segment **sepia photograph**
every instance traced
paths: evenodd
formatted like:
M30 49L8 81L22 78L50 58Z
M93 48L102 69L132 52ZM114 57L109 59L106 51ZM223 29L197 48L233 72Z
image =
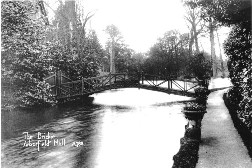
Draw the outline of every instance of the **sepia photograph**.
M1 0L1 168L8 168L252 168L252 47L251 0Z

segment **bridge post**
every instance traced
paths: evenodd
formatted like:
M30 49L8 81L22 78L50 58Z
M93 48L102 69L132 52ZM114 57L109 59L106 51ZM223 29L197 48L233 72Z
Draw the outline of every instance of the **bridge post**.
M170 90L170 81L169 77L167 81L168 83L168 90Z
M126 85L126 81L125 83L126 79L126 74L124 72L123 77L123 82L124 88Z
M141 76L142 86L144 83L144 76L142 72L141 71Z
M185 93L186 89L187 84L185 80L184 81L184 91Z
M56 79L55 83L56 89L56 97L60 96L60 88L62 80L62 75L61 71L57 71L56 74Z

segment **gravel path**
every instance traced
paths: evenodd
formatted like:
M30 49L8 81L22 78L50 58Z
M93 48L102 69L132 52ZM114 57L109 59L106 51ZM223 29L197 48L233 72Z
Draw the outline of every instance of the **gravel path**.
M199 159L196 168L252 168L252 161L248 154L247 148L244 145L237 131L234 126L231 118L222 98L223 94L228 89L213 92L209 95L207 108L207 112L204 117L202 123L202 141L200 145L199 152Z

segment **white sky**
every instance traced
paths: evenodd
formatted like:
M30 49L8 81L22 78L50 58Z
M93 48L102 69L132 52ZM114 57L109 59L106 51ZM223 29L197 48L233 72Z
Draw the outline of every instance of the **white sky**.
M96 30L102 44L106 40L106 36L104 30L107 25L113 24L118 27L123 37L124 37L125 43L135 50L143 52L148 50L156 41L158 37L162 36L166 31L173 29L177 29L184 32L188 30L184 23L183 14L183 7L179 0L114 0L85 0L88 9L93 10L97 10L94 16L91 21L91 28Z
M108 25L113 24L118 27L123 37L125 42L131 48L138 52L144 52L148 51L151 46L157 41L157 38L162 37L165 32L173 29L177 29L182 33L189 32L184 19L184 11L183 6L181 0L75 0L81 3L84 8L84 13L86 14L89 12L95 12L95 14L92 18L90 22L88 23L87 28L91 28L95 30L102 45L104 45L108 37L104 30ZM210 53L209 35L207 35L206 38L200 40L200 47L202 46L201 50L205 49L204 50ZM227 35L228 30L225 29L218 32L220 37L220 41L222 44ZM54 9L57 3L54 3L50 0L50 5L51 3ZM216 53L218 57L219 54L219 48L216 48ZM218 47L218 42L216 37L216 47ZM53 1L57 2L57 0L53 0Z

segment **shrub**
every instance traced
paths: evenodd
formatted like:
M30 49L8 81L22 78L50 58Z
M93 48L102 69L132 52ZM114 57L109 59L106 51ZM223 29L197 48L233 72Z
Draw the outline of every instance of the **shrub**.
M50 88L49 84L46 83L37 79L33 78L31 74L27 73L23 75L25 76L20 77L20 76L13 78L12 83L13 92L14 92L13 96L16 100L16 104L20 107L27 107L42 106L46 106L55 103L55 99L54 98L50 93Z
M228 95L231 102L237 110L237 114L243 123L247 125L248 128L251 128L251 124L252 98L252 80L251 76L252 72L252 57L251 52L252 38L250 28L243 25L237 25L233 27L233 28L229 35L229 36L224 45L226 54L228 55L229 59L228 65L230 77L234 87L230 91L229 89Z

